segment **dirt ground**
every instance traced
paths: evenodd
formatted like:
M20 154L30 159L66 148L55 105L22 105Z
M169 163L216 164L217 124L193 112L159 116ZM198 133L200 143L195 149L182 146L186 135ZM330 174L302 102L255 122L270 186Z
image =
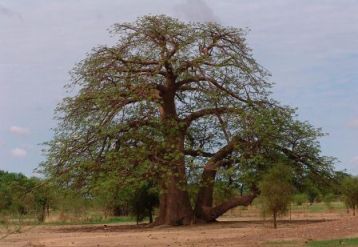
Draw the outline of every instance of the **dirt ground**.
M307 217L311 219L301 219L298 217L291 221L285 219L280 221L278 229L272 229L270 222L250 218L250 221L240 218L240 221L233 222L234 218L226 218L225 221L208 225L199 225L183 227L160 227L150 228L142 226L124 225L111 225L107 226L101 225L63 226L48 226L26 227L19 233L10 235L0 241L0 247L59 247L72 246L89 247L130 246L146 246L150 247L159 246L258 246L267 246L268 241L292 240L297 241L295 246L303 246L305 242L310 240L343 238L348 237L358 237L358 217L343 216L335 217L331 215L316 215L316 217Z

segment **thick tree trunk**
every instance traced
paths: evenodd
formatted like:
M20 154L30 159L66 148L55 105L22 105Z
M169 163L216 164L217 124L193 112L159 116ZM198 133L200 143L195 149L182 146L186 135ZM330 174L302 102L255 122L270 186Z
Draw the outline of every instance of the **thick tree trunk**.
M164 102L161 109L161 119L165 127L164 131L166 146L166 150L169 155L173 155L166 168L169 175L164 177L164 181L162 181L159 211L159 216L156 220L155 224L178 225L187 225L193 223L193 210L191 206L188 192L186 191L187 181L185 169L184 150L184 134L179 125L177 118L176 108L174 100L174 93L169 93L162 95Z
M178 225L185 225L193 223L207 222L211 222L230 209L239 205L249 205L256 196L251 195L234 198L220 205L213 207L213 194L215 178L217 170L218 162L220 162L231 153L238 140L233 140L227 145L218 151L210 160L205 167L202 177L202 186L197 196L195 210L192 209L188 192L186 191L187 181L185 169L184 150L184 144L185 132L182 128L177 115L174 97L175 97L175 89L171 88L173 78L168 78L168 87L160 93L163 101L160 109L161 119L164 127L163 132L165 139L166 152L169 156L173 154L173 157L167 161L166 168L169 175L163 177L161 188L161 192L159 210L159 215L156 220L155 224Z
M165 192L161 194L160 201L160 209L159 216L156 220L156 224L175 225L187 225L193 223L193 211L191 207L188 192L178 188L177 179L171 177L168 187Z
M217 218L210 214L214 212L213 204L213 196L215 179L217 172L218 166L225 164L226 163L222 160L226 157L231 153L235 145L236 141L237 140L233 140L218 151L207 163L204 168L202 175L201 187L198 193L195 208L195 222L209 222L213 221ZM213 213L215 215L218 213Z
M166 177L162 184L162 193L160 197L160 209L159 216L156 223L158 224L173 225L187 225L193 223L193 210L191 206L189 195L186 189L187 182L186 178L184 158L180 158L179 160L175 160L170 168L172 175Z
M209 165L203 172L202 177L202 181L203 185L198 192L197 199L194 212L195 216L195 223L204 223L213 222L219 217L226 212L231 209L238 206L246 206L250 204L254 199L257 195L257 193L253 193L252 195L242 195L239 197L233 198L217 206L213 207L213 197L215 178L217 171Z
M194 211L195 215L195 221L199 223L201 223L208 222L207 218L208 210L212 208L213 204L213 200L214 184L216 174L216 170L204 170L202 177L202 182L203 184L198 193Z
M160 199L160 212L156 224L176 225L187 225L193 223L193 210L191 206L189 195L186 189L187 183L185 169L184 156L173 160L168 168L171 175L168 177L164 177L165 181L162 181L162 188ZM180 149L184 144L180 141L184 142L183 138L179 138L178 143Z

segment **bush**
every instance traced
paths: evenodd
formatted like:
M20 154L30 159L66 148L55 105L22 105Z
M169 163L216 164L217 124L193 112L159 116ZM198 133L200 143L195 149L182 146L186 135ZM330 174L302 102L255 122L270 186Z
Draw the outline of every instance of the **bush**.
M332 209L332 203L336 198L336 196L332 193L328 193L324 195L323 194L322 199L323 201L327 207L327 208Z
M292 183L293 174L291 169L287 166L279 164L275 166L268 171L263 177L263 178L259 184L259 188L261 193L259 197L259 201L261 204L263 214L269 213L273 215L274 228L277 228L277 216L286 213L289 205L292 200L292 194L294 190Z
M130 202L131 212L136 218L137 223L144 220L147 216L149 218L149 222L152 223L153 221L153 214L154 210L159 204L159 195L158 190L154 187L152 183L148 182L146 182L134 192L134 194Z
M306 194L302 193L298 194L295 194L293 197L293 201L296 205L300 206L306 202L307 202L308 199Z

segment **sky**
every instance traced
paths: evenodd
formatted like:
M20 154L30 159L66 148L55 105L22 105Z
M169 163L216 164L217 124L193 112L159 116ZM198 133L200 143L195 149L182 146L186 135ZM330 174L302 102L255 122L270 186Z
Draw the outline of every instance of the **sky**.
M119 0L0 0L0 170L23 173L30 176L35 174L34 170L43 159L40 144L51 139L52 130L57 124L53 119L55 106L67 95L64 86L70 80L69 71L94 47L115 42L107 31L114 23L132 21L141 16L151 14L164 14L176 17L186 21L215 21L226 26L250 28L247 39L257 61L272 73L270 80L274 82L273 97L285 105L297 107L300 120L307 121L329 134L321 139L323 155L337 157L336 169L358 174L358 1L354 0L175 0L133 0L129 1Z

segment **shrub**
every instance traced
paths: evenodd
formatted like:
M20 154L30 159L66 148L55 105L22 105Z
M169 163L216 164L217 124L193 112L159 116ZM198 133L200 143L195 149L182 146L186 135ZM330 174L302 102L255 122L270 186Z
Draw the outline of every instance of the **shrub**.
M292 183L292 177L293 175L291 169L287 166L279 164L275 166L268 171L263 177L263 178L259 184L259 188L261 193L259 199L264 214L269 213L273 215L274 228L277 228L277 216L286 213L289 205L292 200L292 194L294 190Z

